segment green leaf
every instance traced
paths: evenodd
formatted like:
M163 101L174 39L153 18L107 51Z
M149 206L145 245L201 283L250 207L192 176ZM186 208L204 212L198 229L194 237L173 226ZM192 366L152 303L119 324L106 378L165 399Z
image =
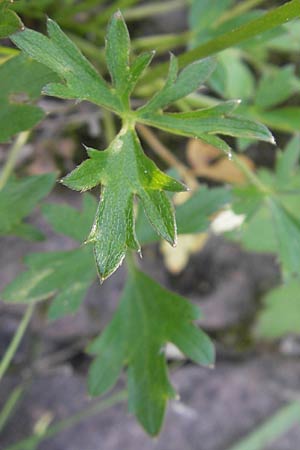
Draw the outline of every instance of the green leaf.
M72 250L30 254L25 257L26 271L22 273L6 287L2 293L3 300L7 302L22 303L28 303L53 298L48 314L50 319L56 319L65 315L73 313L78 309L89 287L97 275L93 255L93 250L89 244ZM44 205L43 213L57 232L65 234L81 242L85 239L94 217L96 206L95 201L90 194L84 195L82 212L70 207L58 205Z
M247 119L237 116L232 116L228 115L239 103L232 101L209 108L190 112L181 113L147 114L146 113L139 117L139 121L166 131L185 136L197 137L201 139L203 135L205 140L205 135L218 134L227 135L237 137L251 138L274 143L274 138L268 129L263 125Z
M21 230L25 231L22 220L30 214L40 200L48 194L52 188L55 182L55 174L50 173L45 175L32 176L17 180L10 180L0 192L0 235L11 234L15 234L20 235ZM27 238L29 237L27 232Z
M113 85L119 95L122 95L123 90L127 84L127 81L130 69L129 65L130 43L130 39L126 24L120 11L118 11L113 16L108 27L106 39L106 60L109 71L111 75Z
M269 292L263 299L264 307L260 313L258 318L258 322L256 326L256 332L259 337L267 339L274 339L282 337L289 333L300 333L300 283L298 279L295 279Z
M296 106L291 106L289 107L284 107L275 109L270 111L266 111L256 110L255 113L257 118L266 124L270 127L277 130L290 133L300 132L300 108Z
M290 54L292 52L297 52L297 54L299 50L300 28L300 23L298 19L289 23L283 25L282 28L284 33L281 35L272 39L268 43L268 48L282 52L286 52Z
M2 295L2 299L7 302L14 303L29 303L43 300L53 298L48 314L50 319L56 319L67 314L75 313L79 307L90 285L96 277L96 273L93 259L93 255L91 246L84 246L77 249L66 251L42 253L35 253L28 255L25 259L25 263L29 270L22 273L3 290Z
M219 18L232 4L234 0L202 0L200 1L196 0L192 0L190 9L189 10L188 21L189 19L189 27L195 31L204 32L212 26L218 17Z
M218 63L217 67L209 81L209 84L221 97L230 99L234 98L243 99L248 99L252 97L254 90L254 78L250 70L240 56L240 52L235 49L229 49L220 53L217 58Z
M96 260L100 278L104 280L114 272L122 262L128 248L140 251L140 247L135 235L135 222L133 206L134 196L138 197L151 224L158 234L173 245L176 241L176 228L173 207L163 190L180 191L185 189L182 184L160 171L151 160L146 157L134 130L125 128L121 130L119 134L106 151L99 151L92 149L88 149L90 160L84 162L64 179L63 183L70 188L82 191L101 183L102 188L101 199L89 240L93 242Z
M270 199L268 203L273 218L275 231L277 236L281 261L282 261L283 267L288 273L296 274L300 274L300 221L290 213L277 201Z
M296 174L299 169L298 165L300 153L300 137L299 135L292 138L288 144L283 152L278 152L276 162L276 175L275 182L278 189L284 189L289 184L290 180L294 178Z
M28 104L39 97L42 87L48 82L57 79L56 75L44 66L22 55L19 55L10 59L0 66L0 83L1 87L0 94L0 122L6 126L0 126L0 142L4 142L17 133L31 128L44 117L44 112L38 107Z
M44 240L44 234L39 230L30 224L21 222L16 225L11 229L9 234L20 237L20 238L30 240L36 241L40 241Z
M4 38L17 31L17 30L21 30L23 28L23 24L21 20L17 15L16 13L8 9L4 9L0 5L0 39Z
M124 88L123 96L131 94L137 83L139 79L143 74L146 69L149 65L154 57L155 51L149 51L151 52L146 52L139 55L133 61L128 74L127 79L127 84Z
M177 233L180 234L188 234L201 232L207 230L209 226L211 216L222 208L225 204L229 203L231 198L230 191L224 188L214 188L210 189L205 186L201 186L187 201L182 204L177 206L175 210L176 211ZM137 235L142 244L146 244L157 241L159 238L147 223L145 216L141 210L139 213L137 224Z
M47 26L49 38L35 31L26 28L24 31L14 34L11 38L14 43L23 51L34 59L43 64L59 75L65 83L60 84L56 83L47 85L44 89L44 94L70 99L87 100L115 111L120 111L122 107L119 100L116 96L109 88L103 78L82 54L69 38L65 35L56 23L48 19Z
M192 63L180 72L179 76L177 77L178 66L176 57L172 55L171 58L168 77L163 88L148 102L144 106L139 109L139 113L150 113L166 107L170 104L184 97L198 89L207 79L216 67L216 62L210 58Z
M278 244L269 209L263 204L259 204L253 213L246 217L245 222L240 229L234 229L232 232L226 233L226 236L242 244L244 248L252 252L277 253L278 251ZM245 200L247 201L246 195ZM235 208L235 212L237 212Z
M294 66L287 66L273 73L264 75L260 80L256 94L256 104L259 108L266 109L270 108L287 100L290 96L298 91L298 88L295 82L294 70Z
M183 298L163 288L150 278L141 272L134 270L130 274L117 311L112 321L100 336L91 345L89 350L97 356L90 369L88 382L90 395L100 395L113 386L117 380L124 364L128 367L127 372L129 396L129 409L138 419L149 434L157 435L161 427L165 411L167 400L175 397L175 392L168 379L164 347L167 342L171 342L190 358L197 363L209 366L214 365L214 351L212 343L206 335L191 322L199 318L199 311L197 307L189 303Z
M87 238L95 215L97 203L94 197L89 194L84 194L83 201L82 211L79 211L65 204L59 204L55 203L49 204L43 204L42 209L43 214L54 230L58 233L68 236L81 243Z

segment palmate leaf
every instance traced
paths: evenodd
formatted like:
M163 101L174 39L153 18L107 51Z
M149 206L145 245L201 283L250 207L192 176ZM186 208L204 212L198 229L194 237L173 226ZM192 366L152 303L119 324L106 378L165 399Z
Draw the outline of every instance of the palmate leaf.
M45 197L51 190L55 182L55 174L48 173L50 174L26 177L18 180L10 180L0 192L0 235L7 235L12 234L31 239L38 239L42 237L41 233L40 233L31 226L22 222L23 219L29 215L41 199Z
M56 319L65 315L73 313L78 309L90 285L97 276L93 258L93 251L91 245L87 245L67 251L56 251L45 253L35 253L25 256L26 271L22 273L5 288L1 295L2 299L7 302L22 303L28 303L53 298L48 314L50 319ZM83 204L82 213L70 207L53 204L43 205L43 213L56 231L69 236L81 243L84 239L92 223L96 208L96 200L89 194L85 194Z
M181 135L198 137L208 143L229 152L230 146L215 134L221 134L240 137L250 137L273 142L272 134L262 125L230 115L239 103L235 101L226 102L215 107L189 113L162 113L163 109L192 92L205 82L215 67L215 62L211 59L196 61L185 68L178 74L178 65L176 57L172 56L167 80L161 90L143 106L136 111L131 111L129 96L153 57L153 52L146 53L132 60L129 34L121 12L116 12L108 26L106 45L106 59L113 87L108 86L104 80L70 40L53 21L48 20L48 37L29 29L13 35L12 39L15 44L33 58L44 64L59 75L63 82L48 85L44 90L46 94L66 98L85 99L112 110L122 118L122 130L105 152L88 149L90 158L64 179L64 183L71 188L84 191L98 185L102 185L101 200L89 241L93 241L97 265L101 279L105 279L114 272L121 263L128 249L141 250L135 235L134 200L135 196L139 199L152 226L160 236L174 245L176 241L176 229L173 208L164 190L177 191L183 189L182 185L166 176L144 155L135 132L135 124L139 122Z
M264 171L258 172L258 176L270 192L262 192L256 187L242 187L233 189L233 208L236 213L245 215L245 221L240 230L231 236L241 242L248 249L255 251L264 251L278 253L284 272L289 275L300 274L300 217L298 208L300 192L299 174L299 167L296 163L300 152L300 137L294 137L283 152L278 152L275 174Z
M127 366L127 373L129 396L129 409L137 418L149 434L157 435L161 427L168 398L175 398L175 392L168 379L164 347L167 342L171 342L196 363L208 366L214 365L214 347L207 336L191 322L199 318L199 308L189 303L182 297L163 288L143 273L134 269L130 274L117 311L112 321L100 336L89 346L89 351L97 356L90 369L88 382L90 395L100 395L115 385L123 366Z
M65 185L73 189L84 191L100 184L102 185L101 199L91 233L88 240L93 242L96 260L100 278L104 280L116 270L121 263L128 249L141 250L135 234L134 197L138 197L151 224L158 234L173 245L176 241L176 229L174 213L172 205L164 191L180 191L186 189L182 184L160 171L150 159L145 156L137 136L133 129L128 128L122 130L106 151L100 151L92 149L88 149L89 160L85 161L77 168L62 180Z

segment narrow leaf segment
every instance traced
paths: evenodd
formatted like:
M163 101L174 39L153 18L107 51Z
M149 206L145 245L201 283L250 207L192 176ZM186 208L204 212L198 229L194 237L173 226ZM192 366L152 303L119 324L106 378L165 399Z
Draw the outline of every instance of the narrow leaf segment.
M94 341L89 348L90 352L97 355L91 367L89 375L89 390L92 395L100 395L114 386L124 365L128 367L127 372L129 396L129 409L138 419L147 432L152 435L157 435L161 427L168 399L174 398L176 394L168 378L164 347L167 342L171 342L194 362L211 367L214 363L214 349L212 343L206 334L191 322L199 318L199 309L181 297L163 288L142 272L132 269L129 279L125 287L119 307L112 321L99 338Z

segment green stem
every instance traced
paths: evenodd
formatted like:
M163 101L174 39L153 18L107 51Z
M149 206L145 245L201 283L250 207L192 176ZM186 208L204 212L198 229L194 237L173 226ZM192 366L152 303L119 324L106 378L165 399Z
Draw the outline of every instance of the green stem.
M30 131L24 131L26 132L21 132L18 136L15 142L11 148L9 152L8 158L1 173L0 178L0 190L2 190L7 182L13 170L17 160L20 152L27 141L29 137L30 133Z
M126 263L128 271L130 275L134 275L136 273L137 265L135 253L129 250L126 255Z
M234 153L231 153L229 156L232 161L243 173L249 181L252 184L260 191L266 194L270 194L271 192L268 186L266 186L248 166L245 162Z
M105 109L103 109L103 117L104 133L107 145L109 146L110 144L114 139L116 135L116 130L112 113L109 111Z
M265 2L265 0L247 0L237 4L235 7L230 10L225 11L221 16L221 17L214 22L214 28L217 28L224 23L239 16L257 6Z
M2 408L0 414L0 433L1 433L10 417L17 403L18 403L22 396L24 392L24 386L18 386L13 390L8 399Z
M127 398L127 390L123 390L107 398L80 412L75 414L68 418L52 425L48 427L44 434L40 436L33 435L21 441L6 448L5 450L24 450L25 448L29 448L29 446L37 445L43 440L48 439L55 436L65 430L74 426L83 420L93 416L123 401Z
M24 335L31 318L33 314L34 308L34 302L28 306L28 307L11 342L2 359L0 365L0 382L3 377L11 362Z
M193 49L183 53L178 58L180 67L184 67L188 64L200 59L213 55L225 49L241 43L256 36L261 34L300 16L300 4L299 0L293 0L279 7L267 12L260 17L249 22L241 26L214 38L203 44ZM144 81L152 81L157 78L166 73L168 69L169 63L159 63L154 69L148 71L144 78Z
M255 431L228 450L260 450L264 449L272 443L294 425L299 423L300 411L300 403L296 401L286 405L276 413L262 425L256 428Z

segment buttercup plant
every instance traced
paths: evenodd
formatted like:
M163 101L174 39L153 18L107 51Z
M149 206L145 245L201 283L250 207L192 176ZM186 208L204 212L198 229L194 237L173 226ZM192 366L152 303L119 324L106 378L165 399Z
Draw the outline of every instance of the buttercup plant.
M184 113L163 113L166 107L189 94L203 84L212 72L215 66L213 58L194 62L178 74L178 66L176 57L172 56L167 80L161 90L144 105L135 111L130 109L130 96L142 74L152 60L153 52L142 54L130 62L130 39L126 25L119 11L113 17L108 28L106 44L106 59L113 86L108 86L106 82L56 24L49 18L47 26L49 37L28 29L12 36L12 41L27 54L53 71L62 79L64 83L50 83L43 90L44 94L68 99L87 100L110 110L122 119L122 128L107 150L101 152L94 149L86 149L90 158L61 181L67 186L78 191L85 191L98 185L102 187L101 199L91 233L88 240L93 242L96 261L100 278L103 280L113 273L121 263L128 249L140 251L140 247L135 234L135 223L133 203L134 196L138 197L151 224L159 235L173 246L176 242L176 227L173 209L165 191L177 192L186 189L183 185L162 172L145 156L135 130L136 123L141 123L184 136L194 136L229 152L229 146L215 134L219 133L230 136L249 137L273 142L273 137L265 126L248 120L230 115L239 103L235 101L230 101L211 108Z
M53 319L77 310L88 288L97 275L92 253L95 257L97 271L102 282L114 273L126 256L128 269L128 278L115 315L102 334L89 345L88 350L95 358L91 366L88 379L89 393L94 396L103 394L114 386L123 367L127 368L128 400L129 408L149 434L156 435L161 427L168 398L174 398L176 394L168 378L164 347L169 341L195 362L211 368L214 364L215 354L212 342L194 323L200 316L199 309L182 297L167 290L137 268L133 252L141 253L141 245L148 240L137 236L136 222L142 208L155 234L176 246L177 231L175 210L167 193L187 190L184 184L160 170L152 160L145 155L135 125L142 124L181 136L197 138L220 149L232 158L231 147L219 135L260 140L274 143L274 137L264 125L234 114L240 102L236 100L225 101L214 106L186 112L176 112L176 103L196 90L206 82L216 67L215 59L211 58L196 60L179 72L177 58L171 54L168 75L161 89L139 108L132 109L131 96L153 59L154 52L150 51L133 57L129 34L122 15L118 10L112 18L107 30L105 57L111 80L109 85L53 20L47 19L48 36L27 28L13 34L10 38L24 54L17 63L22 65L26 56L42 67L44 75L50 82L42 88L45 95L80 101L86 100L108 110L121 119L120 130L105 150L86 148L88 158L60 181L66 186L83 193L99 185L101 190L99 206L88 192L83 195L83 207L80 215L71 208L54 205L43 205L43 213L55 230L85 244L74 250L61 252L37 253L26 256L28 269L15 279L2 293L5 301L28 303L55 297L48 314ZM228 191L210 194L204 189L202 194L211 200L211 206L203 205L208 217L228 201ZM183 206L178 210L178 227L180 232L189 232L182 219ZM203 225L195 220L193 231L201 231ZM264 201L268 192L259 191ZM143 228L143 217L139 222ZM201 194L196 200L201 202Z

